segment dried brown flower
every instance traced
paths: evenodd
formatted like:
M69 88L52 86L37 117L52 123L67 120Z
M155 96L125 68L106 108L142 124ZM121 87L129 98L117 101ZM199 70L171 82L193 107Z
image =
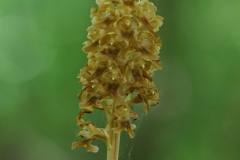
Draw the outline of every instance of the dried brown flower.
M91 152L98 152L98 147L91 144L94 139L101 139L107 144L108 156L108 160L117 160L119 140L120 133L125 129L132 139L135 135L133 130L136 126L131 121L137 119L138 115L134 111L133 103L143 103L143 109L147 114L149 111L149 107L157 105L160 95L152 78L154 71L163 68L158 54L162 43L160 38L156 33L161 25L163 17L156 15L157 8L152 3L147 0L141 0L137 2L136 0L96 0L99 9L92 8L91 12L92 24L87 30L89 40L84 43L83 51L88 54L88 64L80 70L78 77L83 87L82 92L77 96L81 101L79 104L81 111L76 118L76 123L81 129L78 135L84 138L83 140L72 144L72 148L79 147L84 147ZM105 112L107 119L107 125L100 128L88 120L86 123L83 118L86 114L90 114L96 109Z

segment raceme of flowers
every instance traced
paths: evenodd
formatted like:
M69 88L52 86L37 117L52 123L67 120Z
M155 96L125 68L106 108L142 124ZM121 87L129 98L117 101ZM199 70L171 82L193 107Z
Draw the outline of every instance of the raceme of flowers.
M84 43L83 51L87 53L88 61L87 65L81 69L78 77L83 88L78 97L81 101L79 105L81 109L80 113L76 116L76 123L81 129L78 136L84 137L82 141L72 143L72 148L79 147L84 147L91 152L98 152L99 148L91 143L94 139L101 139L106 142L108 148L111 148L112 142L110 132L119 133L125 130L132 139L135 135L133 130L136 126L132 122L138 118L138 114L134 112L132 104L141 103L145 112L148 113L151 106L157 105L160 95L152 78L154 71L163 68L159 57L159 52L162 42L160 38L156 33L161 25L163 17L156 15L157 8L152 3L147 0L136 1L134 0L96 0L99 9L91 8L92 25L87 29L89 40ZM93 110L100 110L105 112L108 121L106 126L100 128L90 121L84 121L83 117L95 111Z

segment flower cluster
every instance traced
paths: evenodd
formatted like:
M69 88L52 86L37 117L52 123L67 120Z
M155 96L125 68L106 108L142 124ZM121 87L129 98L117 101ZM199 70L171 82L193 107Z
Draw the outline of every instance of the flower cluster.
M158 104L158 100L160 95L152 78L155 70L161 69L162 65L159 59L159 51L162 44L160 37L156 33L162 24L163 17L156 15L156 6L147 0L142 0L137 2L134 0L96 0L99 9L91 8L92 25L88 29L88 37L90 40L84 43L83 51L87 53L88 57L88 64L80 70L78 77L83 87L82 92L77 96L81 100L79 107L82 109L76 118L76 122L81 128L79 135L85 139L81 141L73 143L72 148L79 147L85 147L89 151L94 152L98 152L98 147L90 144L96 138L104 140L109 148L111 148L111 132L115 133L119 133L125 129L133 139L134 135L133 129L136 127L131 121L138 118L137 113L133 112L132 104L137 103L142 103L144 111L147 113L149 112L149 107ZM105 112L109 124L103 128L99 128L93 123L89 121L85 122L82 117L86 114L92 113L96 109Z

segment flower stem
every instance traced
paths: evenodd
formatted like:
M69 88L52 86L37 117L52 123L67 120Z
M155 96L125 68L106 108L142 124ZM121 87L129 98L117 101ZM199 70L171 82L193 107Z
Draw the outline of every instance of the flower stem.
M113 133L113 131L109 131L112 132L110 139L111 145L111 147L108 147L107 150L107 160L118 160L119 153L120 137L120 133Z
M113 150L114 148L114 155L113 160L118 160L119 152L120 138L120 133L115 133L115 142Z
M108 146L107 149L107 160L118 160L119 149L120 141L120 133L114 133L113 128L117 127L117 123L115 122L113 113L115 112L115 106L113 106L111 118L109 124L109 137L111 146Z

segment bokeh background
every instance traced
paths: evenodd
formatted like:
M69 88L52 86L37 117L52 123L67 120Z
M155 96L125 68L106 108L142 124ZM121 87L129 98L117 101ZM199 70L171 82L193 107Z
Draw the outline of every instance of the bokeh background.
M158 14L164 17L164 24L158 33L164 42L160 53L163 64L163 69L155 74L154 78L162 95L159 106L153 107L148 115L144 116L140 106L135 106L140 118L137 122L136 136L133 140L123 132L119 160L240 160L240 154L240 72L240 0L198 0L194 1L184 0L152 0L158 8ZM0 0L0 160L104 160L106 156L106 149L103 142L99 140L93 142L101 147L98 153L87 153L85 149L79 149L71 150L71 143L82 139L77 137L78 129L74 121L75 116L79 113L77 94L82 90L76 77L79 71L87 62L86 54L82 50L82 43L87 40L87 27L91 25L89 16L91 7L96 7L94 0L71 0L67 1L51 0ZM99 123L105 124L104 114L96 113L92 118Z

